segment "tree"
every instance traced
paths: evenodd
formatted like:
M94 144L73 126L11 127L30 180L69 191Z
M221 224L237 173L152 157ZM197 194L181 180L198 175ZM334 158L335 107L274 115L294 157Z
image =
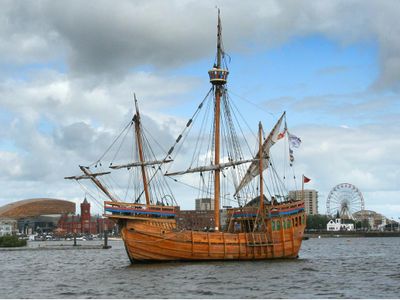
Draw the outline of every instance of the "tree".
M361 221L357 221L355 224L355 227L358 229L364 230L372 228L371 227L371 226L368 219L362 219Z
M312 229L313 230L326 230L326 226L330 219L328 216L324 215L318 215L307 215L306 229L308 230Z

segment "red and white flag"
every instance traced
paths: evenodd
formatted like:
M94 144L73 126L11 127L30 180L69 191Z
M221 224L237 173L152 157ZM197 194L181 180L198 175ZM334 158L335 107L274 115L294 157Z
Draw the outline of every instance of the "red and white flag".
M277 140L284 138L286 132L286 128L284 131L279 133L277 137Z
M303 175L303 182L306 183L310 182L311 180L311 179Z

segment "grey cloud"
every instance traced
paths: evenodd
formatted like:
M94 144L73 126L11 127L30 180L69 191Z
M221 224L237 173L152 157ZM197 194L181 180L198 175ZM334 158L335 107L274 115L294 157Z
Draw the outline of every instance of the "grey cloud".
M0 16L0 21L4 26L0 32L3 38L0 44L0 49L3 59L17 61L21 56L28 62L42 61L47 57L67 57L70 70L76 74L101 74L112 77L118 74L122 75L138 66L151 65L161 68L175 67L211 55L215 45L216 10L214 2L202 2L190 1L168 2L155 0L142 2L136 1L120 1L116 4L106 1L79 1L57 2L52 1L24 2L12 1L3 3L4 9ZM235 51L247 51L280 44L295 36L306 36L310 34L322 34L345 45L361 41L376 41L379 49L380 65L380 74L372 88L381 89L399 89L400 85L400 46L398 20L400 6L397 1L336 1L332 2L298 1L235 1L221 3L224 41L228 52Z
M193 10L194 3L175 6L166 1L136 2L123 1L116 5L106 2L94 2L68 2L68 9L65 9L65 3L53 2L45 6L45 11L52 24L69 45L69 61L73 71L81 73L104 73L125 72L136 66L145 65L154 65L158 67L164 67L181 65L189 60L201 57L213 40L214 35L204 34L204 30L209 31L215 27L215 21L205 28L194 30L194 23L200 24L200 15Z
M87 124L83 122L78 122L80 123L75 123L61 128L55 133L54 138L58 146L68 150L87 149L89 145L91 145L95 136L95 131Z

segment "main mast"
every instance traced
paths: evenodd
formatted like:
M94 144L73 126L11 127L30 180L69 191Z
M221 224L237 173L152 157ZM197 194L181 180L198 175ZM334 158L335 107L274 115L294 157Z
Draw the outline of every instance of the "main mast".
M137 143L141 168L142 177L144 188L146 203L146 205L150 205L150 197L148 187L147 178L146 174L144 157L143 152L142 139L140 125L140 117L139 110L137 102L136 95L134 95L136 113L134 118L135 126L135 132Z
M222 44L221 27L220 12L218 9L217 45L217 61L212 70L209 71L210 82L214 85L215 95L215 99L214 134L214 143L215 147L214 156L214 165L218 165L220 162L220 120L221 118L220 113L220 109L221 97L223 94L225 89L224 85L225 85L227 81L228 71L223 69L222 64L222 54L223 56ZM215 230L219 231L220 229L220 170L218 167L214 172L214 208Z

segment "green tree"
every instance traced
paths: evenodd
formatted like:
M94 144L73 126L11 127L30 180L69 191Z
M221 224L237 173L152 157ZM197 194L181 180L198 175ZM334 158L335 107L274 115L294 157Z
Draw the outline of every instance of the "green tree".
M26 240L19 240L17 236L12 236L6 235L8 236L4 236L0 237L0 247L20 247L28 245Z
M357 230L363 230L370 229L371 227L369 222L368 219L363 219L363 220L355 222L355 226Z
M309 215L307 216L306 229L308 230L312 229L313 230L326 230L326 226L330 219L330 217L323 215L317 214L319 215Z

